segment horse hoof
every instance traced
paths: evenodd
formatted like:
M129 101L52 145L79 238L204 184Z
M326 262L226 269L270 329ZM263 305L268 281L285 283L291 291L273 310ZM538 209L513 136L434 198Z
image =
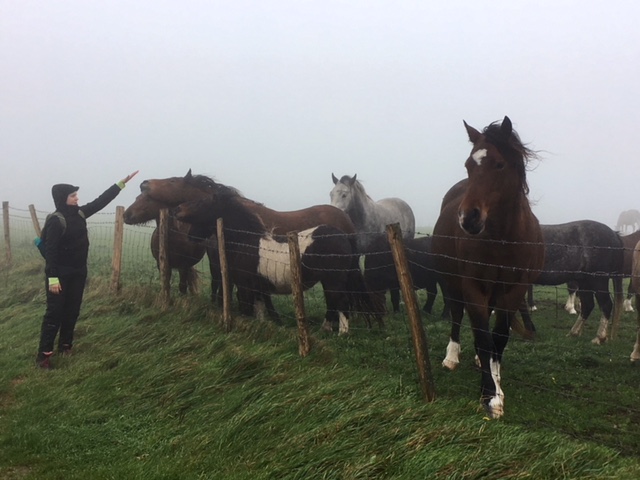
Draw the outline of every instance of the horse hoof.
M488 417L492 419L497 419L501 418L504 414L504 406L501 399L498 397L493 397L489 403L484 405L484 407Z
M456 362L449 360L445 359L444 361L443 359L442 366L445 368L451 371L453 371L458 367L459 363L460 362Z
M594 337L596 338L592 339L591 343L595 345L600 345L604 344L607 340L607 338L605 337Z

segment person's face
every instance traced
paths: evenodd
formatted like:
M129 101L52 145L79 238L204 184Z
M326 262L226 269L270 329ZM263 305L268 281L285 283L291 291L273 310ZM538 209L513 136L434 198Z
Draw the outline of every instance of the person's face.
M77 191L68 195L66 202L67 205L73 206L77 206L78 204L79 199L78 197L78 193Z

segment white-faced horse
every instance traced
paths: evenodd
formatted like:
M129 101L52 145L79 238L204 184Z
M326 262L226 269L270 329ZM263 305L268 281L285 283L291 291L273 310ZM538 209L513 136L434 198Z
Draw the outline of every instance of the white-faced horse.
M404 239L415 238L415 219L412 209L404 200L397 198L386 198L375 201L367 194L361 182L357 180L357 174L352 177L345 175L338 180L332 172L332 178L334 186L330 193L331 204L347 213L358 232L358 247L362 252L367 251L368 247L373 244L374 238L385 232L386 226L390 224L399 223Z

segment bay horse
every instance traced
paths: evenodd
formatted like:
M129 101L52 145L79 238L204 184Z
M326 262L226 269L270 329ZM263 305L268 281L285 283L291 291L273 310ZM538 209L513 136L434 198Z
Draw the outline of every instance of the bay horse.
M623 304L623 265L624 247L620 236L607 225L591 220L581 220L557 225L541 225L545 249L545 260L543 269L535 282L536 285L560 285L566 283L570 286L570 293L575 290L580 301L581 307L579 315L569 334L574 337L582 334L585 323L597 302L602 314L598 330L592 344L602 344L608 340L608 327L611 322L619 320ZM611 299L609 288L610 280L613 286L615 304Z
M637 334L633 352L630 357L631 361L640 361L640 240L634 247L632 258L632 272L630 288L635 295L637 315Z
M509 118L505 116L502 122L491 123L480 132L464 122L469 139L473 146L465 165L468 176L466 186L448 198L434 227L432 247L437 270L442 274L452 318L452 333L446 355L456 358L444 366L455 367L460 349L459 331L465 308L468 313L473 331L475 348L481 371L481 402L490 417L499 418L504 414L504 394L501 388L500 372L503 353L508 341L510 326L523 303L528 285L534 282L544 262L544 248L539 223L529 205L526 169L529 160L536 154L522 143ZM495 308L495 327L490 331L490 311Z
M357 173L352 177L345 175L338 179L332 172L332 179L334 186L330 192L331 204L346 213L353 223L357 232L357 242L358 248L361 253L371 252L372 246L381 236L385 236L386 226L390 224L399 223L403 239L410 239L415 237L415 216L410 206L403 199L392 197L374 201L366 192L363 185L357 178ZM392 289L390 293L394 311L399 311L400 294L398 289Z
M169 221L167 260L170 268L178 270L179 276L179 293L185 294L189 291L193 292L197 291L198 273L194 266L202 259L205 253L205 246L193 243L188 238L189 224L181 222L170 216ZM124 211L124 222L129 225L136 225L146 223L153 220L158 224L161 209L167 207L142 194ZM151 236L150 246L152 254L158 265L159 255L159 230L157 225Z
M190 168L184 177L171 177L163 179L152 179L144 180L140 186L141 192L172 209L185 202L205 198L216 192L221 191L238 196L238 200L248 209L259 217L267 230L276 235L284 235L292 231L300 231L323 224L334 226L346 234L351 235L355 234L355 228L348 215L339 209L330 205L317 205L294 211L276 211L260 203L245 197L236 189L214 181L213 179L204 175L193 175ZM216 241L209 247L217 249L209 256L212 283L212 297L216 298L220 306L222 301L222 285ZM253 311L253 301L246 297L247 291L244 297L241 293L240 307L243 314L251 315Z
M225 246L231 279L241 292L249 292L258 311L258 303L263 303L272 319L279 323L279 317L271 301L271 294L291 294L291 275L289 249L286 237L272 234L265 226L261 218L244 203L241 197L231 191L226 191L220 186L206 198L186 202L179 205L173 211L177 219L192 224L190 235L196 238L209 236L215 232L217 219L222 217L225 228ZM378 315L378 311L367 289L358 265L358 257L353 238L332 225L319 225L298 233L302 269L301 274L303 290L307 290L317 283L322 283L327 308L323 327L330 330L338 330L340 334L348 333L350 313L355 310L365 314Z
M437 295L437 286L440 280L435 270L431 250L432 236L423 236L403 241L410 274L415 289L424 289L428 295L422 311L430 315ZM397 273L390 246L386 237L380 237L372 247L369 252L363 255L364 276L368 287L376 295L383 297L387 290L398 290L400 287ZM399 303L392 306L395 312L399 310ZM378 301L385 302L380 299Z

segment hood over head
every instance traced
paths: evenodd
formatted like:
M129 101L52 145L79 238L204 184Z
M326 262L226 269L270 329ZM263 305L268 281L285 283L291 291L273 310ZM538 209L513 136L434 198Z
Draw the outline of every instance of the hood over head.
M63 210L67 207L66 202L68 195L79 190L79 187L68 184L55 184L52 188L52 195L56 209L57 210Z

